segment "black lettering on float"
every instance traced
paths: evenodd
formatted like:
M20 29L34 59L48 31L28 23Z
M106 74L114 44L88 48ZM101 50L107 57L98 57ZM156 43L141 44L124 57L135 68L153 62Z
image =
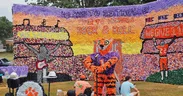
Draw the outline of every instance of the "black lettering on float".
M160 15L162 16L158 16L158 20L164 20L168 19L168 15Z
M176 13L178 14L174 14L174 19L178 18L182 18L183 17L183 13Z

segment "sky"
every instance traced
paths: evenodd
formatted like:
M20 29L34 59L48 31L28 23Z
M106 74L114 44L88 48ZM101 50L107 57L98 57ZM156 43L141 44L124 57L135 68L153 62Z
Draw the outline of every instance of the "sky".
M13 4L22 4L26 5L27 3L26 4L25 0L0 0L1 4L0 2L0 17L3 16L7 17L8 19L8 20L12 21L12 9L11 11ZM36 0L34 0L29 0L29 2L32 2Z

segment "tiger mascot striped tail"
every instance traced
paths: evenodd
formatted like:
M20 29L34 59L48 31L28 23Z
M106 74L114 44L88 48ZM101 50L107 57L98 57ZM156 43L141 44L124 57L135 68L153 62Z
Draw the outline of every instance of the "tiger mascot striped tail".
M106 95L109 96L115 96L116 94L116 88L115 84L116 80L114 73L115 66L119 59L119 54L116 52L111 52L112 47L113 39L99 39L98 42L97 46L100 52L92 54L85 58L84 62L84 66L93 73L94 77L94 93L95 95L93 96L102 96L102 89L104 85L105 84L107 88L107 92Z

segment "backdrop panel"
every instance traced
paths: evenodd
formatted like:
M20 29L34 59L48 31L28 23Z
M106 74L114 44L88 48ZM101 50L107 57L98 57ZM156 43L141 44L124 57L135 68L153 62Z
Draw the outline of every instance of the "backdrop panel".
M175 41L170 45L167 52L168 64L169 69L172 70L179 69L183 67L182 60L183 45L182 41L183 41L182 35L183 31L183 27L182 22L183 18L183 0L160 0L142 5L118 6L109 7L89 8L73 8L73 9L49 7L36 6L26 5L13 5L13 20L14 30L13 28L15 45L14 44L15 64L28 65L30 71L35 71L35 63L37 60L37 55L27 48L22 42L24 42L28 44L38 51L42 42L48 50L53 50L57 46L58 42L62 42L61 43L60 47L54 52L49 55L55 59L48 63L49 70L55 70L59 72L59 68L66 68L63 66L71 66L67 69L75 69L66 72L74 71L73 74L80 73L79 69L73 67L78 63L83 67L81 61L86 56L78 56L82 58L79 59L74 56L79 55L85 55L90 54L94 52L94 41L100 38L112 38L121 40L122 42L121 55L122 53L121 66L124 68L117 75L123 76L130 75L136 80L145 80L149 75L159 71L159 50L154 46L152 38L155 37L158 45L161 41L165 41L166 44L171 41L173 37L177 36L176 37ZM30 24L26 22L23 24L23 19L30 20ZM84 68L81 72L87 72ZM68 57L66 61L63 57ZM52 66L60 66L57 68ZM72 59L74 58L78 60Z

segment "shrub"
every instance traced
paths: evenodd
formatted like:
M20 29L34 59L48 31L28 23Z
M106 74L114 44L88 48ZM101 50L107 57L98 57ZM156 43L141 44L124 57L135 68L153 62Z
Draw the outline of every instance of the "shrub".
M179 85L183 85L183 69L177 69L179 70L168 71L168 77L166 77L168 78L164 77L164 79L165 80L161 81L161 76L160 72L158 72L149 76L146 80L148 82L162 83L173 84ZM165 74L163 75L165 76Z

